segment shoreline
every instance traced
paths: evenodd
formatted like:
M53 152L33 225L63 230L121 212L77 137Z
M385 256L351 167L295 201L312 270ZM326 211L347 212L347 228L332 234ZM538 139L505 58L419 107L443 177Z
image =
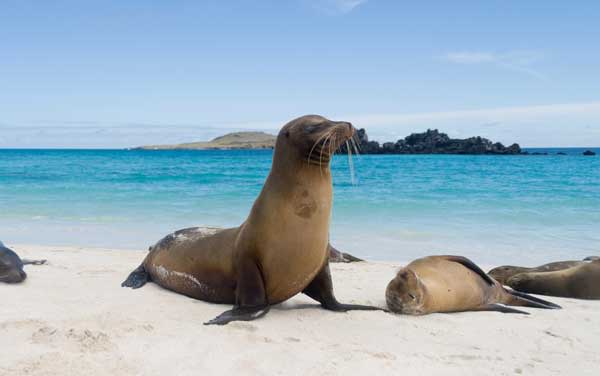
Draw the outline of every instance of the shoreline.
M230 307L191 299L150 284L139 290L121 289L120 282L143 260L146 250L117 250L109 248L55 247L28 245L10 245L23 257L48 259L48 266L26 266L29 279L22 285L0 285L0 295L9 301L0 312L0 347L4 350L0 362L0 374L42 374L136 375L221 373L272 374L274 369L283 374L357 374L369 372L384 374L541 374L564 373L593 374L600 365L600 353L596 350L600 341L600 320L597 316L600 302L553 298L548 299L563 306L563 310L553 311L527 309L529 316L488 312L472 312L411 317L381 312L363 312L335 313L323 310L307 297L299 295L273 308L267 316L256 321L233 323L223 327L207 327L202 324ZM331 264L336 294L341 301L385 306L384 289L401 262L367 262L348 264Z

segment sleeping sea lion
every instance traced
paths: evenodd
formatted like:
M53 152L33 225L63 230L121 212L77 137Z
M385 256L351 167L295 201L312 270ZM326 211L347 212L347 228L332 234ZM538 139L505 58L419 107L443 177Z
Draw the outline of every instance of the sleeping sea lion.
M431 256L418 259L398 271L397 275L388 285L386 291L386 299L388 307L394 312L415 315L420 315L438 312L452 312L482 310L494 310L509 313L527 313L500 305L521 306L550 309L560 307L552 303L524 294L506 289L467 258L459 256Z
M355 129L350 123L330 120L320 116L311 115L298 118L285 125L278 134L270 173L246 220L241 226L217 231L213 235L206 236L188 231L176 232L174 237L160 242L151 251L140 266L121 285L137 289L150 280L163 287L194 298L215 303L234 304L234 308L222 314L206 324L224 324L237 320L253 320L266 314L270 306L284 301L301 292L320 302L324 308L335 311L359 310L379 310L374 307L339 303L334 296L328 261L328 242L332 200L332 185L329 164L334 151L353 136Z
M562 297L584 299L600 299L600 260L596 260L566 269L552 272L539 272L523 273L513 276L507 280L507 285L518 291L543 295Z
M578 260L553 262L536 267L526 267L512 266L508 265L497 267L489 271L488 274L497 281L506 286L506 281L511 277L518 274L528 272L547 272L567 269L579 265L584 264L587 260L586 258L582 261Z

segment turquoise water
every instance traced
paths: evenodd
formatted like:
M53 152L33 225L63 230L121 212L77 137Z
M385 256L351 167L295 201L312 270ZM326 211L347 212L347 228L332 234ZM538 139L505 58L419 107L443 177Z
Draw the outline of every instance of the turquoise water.
M509 262L534 263L558 259L600 255L600 157L582 157L580 149L571 149L568 156L461 156L439 155L359 156L354 159L357 184L351 185L347 156L335 156L332 166L335 196L331 235L333 244L346 251L374 260L407 260L432 253L452 253L466 255L481 263L491 264ZM269 171L272 151L150 151L100 150L0 150L0 239L9 244L41 244L128 248L145 248L173 230L194 225L237 226L244 220Z

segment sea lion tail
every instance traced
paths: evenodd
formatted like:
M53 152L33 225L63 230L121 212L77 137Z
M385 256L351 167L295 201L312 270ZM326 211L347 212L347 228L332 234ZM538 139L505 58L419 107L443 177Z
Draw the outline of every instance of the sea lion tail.
M150 277L149 273L145 269L143 264L131 272L125 281L120 285L123 287L129 287L133 289L137 289L143 287L149 280L150 282Z
M506 294L506 298L503 303L507 305L514 306L521 306L534 308L549 309L561 309L562 307L558 305L553 303L518 291L505 289Z

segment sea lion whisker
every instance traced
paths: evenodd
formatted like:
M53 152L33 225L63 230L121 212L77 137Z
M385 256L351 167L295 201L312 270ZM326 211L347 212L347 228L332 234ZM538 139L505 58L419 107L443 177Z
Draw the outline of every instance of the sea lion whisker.
M319 161L319 165L321 176L322 174L322 159L323 151L328 141L331 137L333 133L334 132L329 132L328 136L325 139L322 144L321 149Z
M360 146L360 140L358 134L355 132L352 137L352 139L355 145L358 149L358 150L362 150Z
M352 152L350 146L350 144L348 140L346 140L346 146L348 154L348 162L350 173L351 183L352 185L356 185L355 180L354 167L352 157Z
M331 131L329 131L320 136L315 142L312 147L309 153L307 160L308 163L310 163L311 157L313 152L315 148L323 138L327 136Z

